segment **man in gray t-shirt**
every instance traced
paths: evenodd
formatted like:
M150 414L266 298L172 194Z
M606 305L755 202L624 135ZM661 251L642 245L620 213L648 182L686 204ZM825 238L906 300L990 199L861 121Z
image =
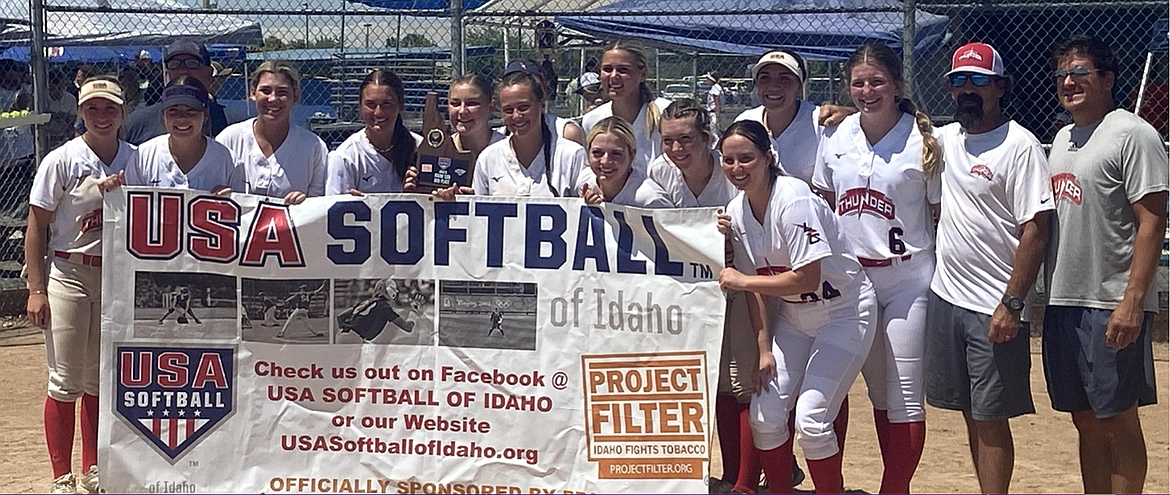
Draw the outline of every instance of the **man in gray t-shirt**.
M1096 39L1076 38L1058 46L1053 61L1057 97L1074 122L1057 133L1049 159L1056 212L1047 264L1049 304L1044 321L1043 349L1046 379L1054 409L1071 413L1080 438L1080 451L1096 453L1095 459L1080 459L1084 488L1087 493L1141 493L1146 475L1146 452L1136 407L1156 402L1150 331L1157 302L1153 283L1166 225L1169 157L1158 133L1142 119L1113 105L1112 94L1118 64L1110 48Z

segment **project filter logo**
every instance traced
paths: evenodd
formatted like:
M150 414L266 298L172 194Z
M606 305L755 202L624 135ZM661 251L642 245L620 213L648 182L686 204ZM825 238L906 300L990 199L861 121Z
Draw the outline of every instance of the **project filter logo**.
M708 432L710 421L706 353L699 351L653 353L582 355L588 452L588 460L599 462L599 479L702 479L706 471Z
M235 348L144 347L118 346L115 351L117 363L116 394L116 412L172 463L176 462L182 455L230 416L234 408Z

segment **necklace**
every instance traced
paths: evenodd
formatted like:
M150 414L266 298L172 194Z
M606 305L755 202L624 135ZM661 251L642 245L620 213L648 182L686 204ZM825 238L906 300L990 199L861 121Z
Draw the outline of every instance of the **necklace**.
M373 140L369 139L369 135L368 131L366 132L367 140L373 149L380 154L384 154L390 152L394 147L393 139L392 138L389 146L385 148L380 148L373 144Z

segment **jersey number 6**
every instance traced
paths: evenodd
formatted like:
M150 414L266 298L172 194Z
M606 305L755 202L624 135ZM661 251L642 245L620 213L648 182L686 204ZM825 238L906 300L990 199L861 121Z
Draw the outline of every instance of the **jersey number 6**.
M889 246L891 253L895 255L903 255L906 251L905 243L900 239L903 234L903 229L899 227L893 227L888 231Z

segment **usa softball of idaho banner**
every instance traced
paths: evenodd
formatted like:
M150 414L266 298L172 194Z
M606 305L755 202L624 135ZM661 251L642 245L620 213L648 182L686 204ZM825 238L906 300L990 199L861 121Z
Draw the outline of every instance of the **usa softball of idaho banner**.
M705 492L725 302L716 282L725 252L714 209L652 211L608 205L590 207L575 199L464 198L446 203L418 195L311 198L296 207L256 196L212 197L186 191L129 188L105 195L100 466L103 488L116 492L474 493Z

